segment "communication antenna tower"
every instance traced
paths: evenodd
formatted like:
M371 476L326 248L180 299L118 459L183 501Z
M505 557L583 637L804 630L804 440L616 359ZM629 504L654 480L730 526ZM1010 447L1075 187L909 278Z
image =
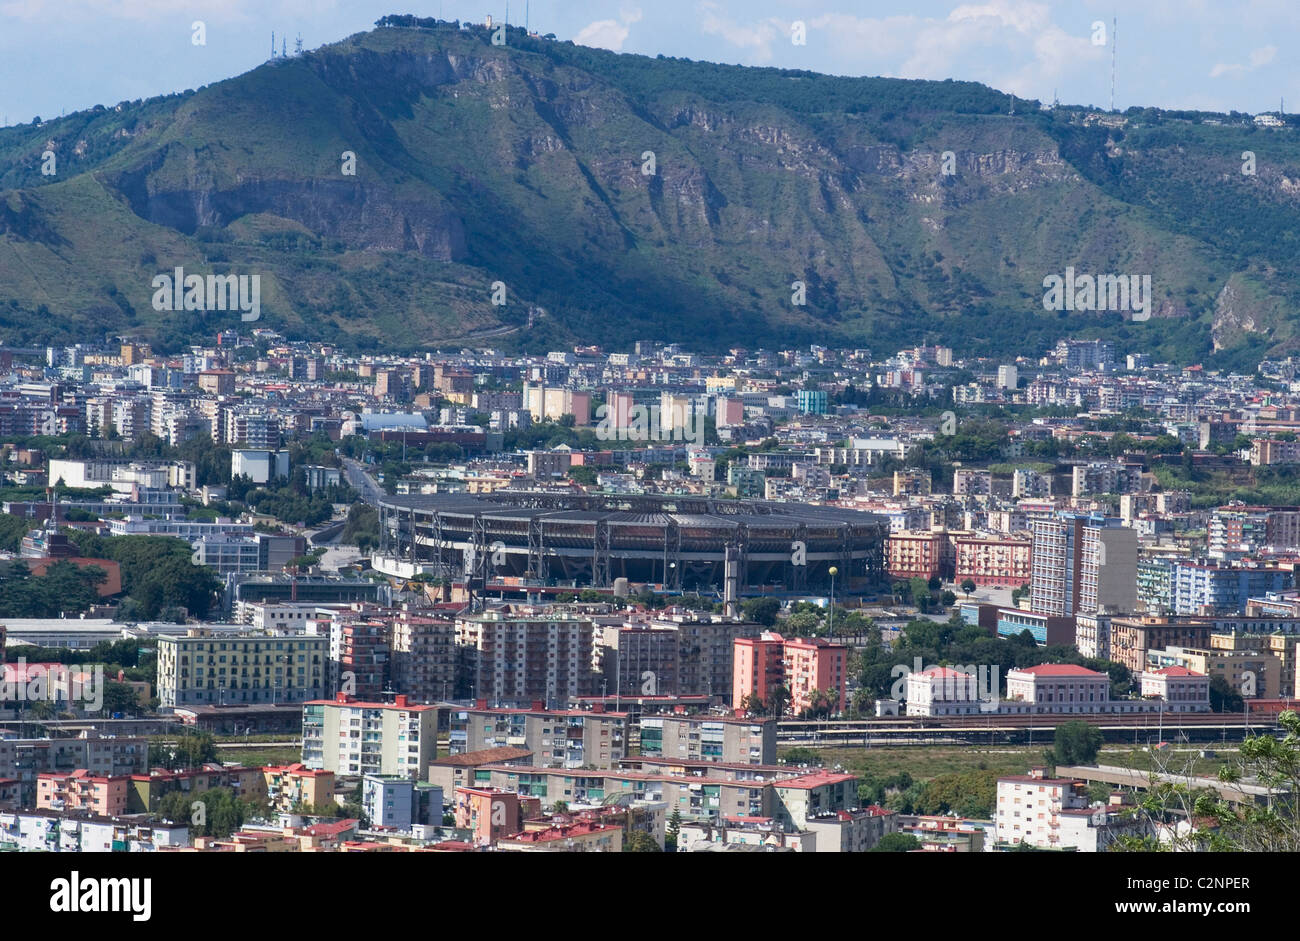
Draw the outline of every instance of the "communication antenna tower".
M1110 105L1110 111L1114 113L1115 107L1115 89L1116 67L1117 31L1117 17L1113 17L1113 21L1111 38L1112 52L1111 84Z

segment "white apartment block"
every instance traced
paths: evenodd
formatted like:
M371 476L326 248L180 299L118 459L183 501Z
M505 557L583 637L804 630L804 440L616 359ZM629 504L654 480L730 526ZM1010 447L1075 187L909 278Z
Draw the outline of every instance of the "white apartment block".
M1004 844L1026 843L1039 848L1060 849L1068 845L1062 838L1063 811L1088 808L1085 785L1078 780L1046 778L1043 768L1035 768L1027 775L998 778L995 818L995 841Z

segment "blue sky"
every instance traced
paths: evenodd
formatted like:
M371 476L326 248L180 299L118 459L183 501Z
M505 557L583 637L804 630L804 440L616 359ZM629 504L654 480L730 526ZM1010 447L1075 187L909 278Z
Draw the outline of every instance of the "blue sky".
M1300 45L1300 4L1293 0L1142 0L1136 3L1113 0L991 0L969 3L932 0L532 0L526 4L531 28L586 44L633 53L816 70L836 74L974 80L1026 97L1105 107L1110 95L1111 18L1119 17L1116 104L1256 112L1276 109L1284 96L1288 112L1300 110L1300 77L1287 50ZM0 117L10 123L196 87L248 70L268 57L271 30L314 47L371 27L379 16L392 12L479 21L489 12L499 21L508 13L503 0L0 0ZM509 22L523 25L526 0L510 0ZM191 43L193 22L205 23L206 46ZM795 20L806 25L806 45L790 41ZM1105 45L1094 44L1094 22L1106 22Z

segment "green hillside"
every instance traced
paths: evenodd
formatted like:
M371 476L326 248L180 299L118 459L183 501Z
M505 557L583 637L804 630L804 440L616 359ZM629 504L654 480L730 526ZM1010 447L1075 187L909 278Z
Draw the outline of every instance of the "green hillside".
M699 349L815 342L866 345L878 352L935 340L975 353L1038 352L1063 335L1104 335L1163 359L1237 366L1295 348L1300 154L1296 128L1256 129L1246 117L1130 110L1124 127L1102 128L1079 109L1047 110L974 83L857 79L616 54L509 31L506 46L493 46L487 30L394 17L378 29L195 91L0 130L0 341L26 345L138 334L165 351L240 323L238 311L155 312L151 279L161 272L260 274L263 327L361 349L485 345L542 350L564 344L665 338ZM1151 321L1131 323L1124 314L1044 311L1042 280L1071 266L1080 272L1151 274L1155 304ZM1243 150L1256 154L1256 174L1241 174ZM58 160L54 176L40 172L47 150ZM497 281L506 284L505 306L490 303ZM805 284L806 305L792 304L794 281ZM343 173L343 152L355 154L355 176ZM642 173L646 152L654 153L655 174ZM947 151L956 173L942 173Z

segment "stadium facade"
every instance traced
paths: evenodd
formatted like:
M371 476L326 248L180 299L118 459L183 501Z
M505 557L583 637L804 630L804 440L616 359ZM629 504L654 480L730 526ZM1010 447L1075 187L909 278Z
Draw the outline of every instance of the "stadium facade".
M617 579L660 586L668 591L726 592L727 560L731 558L736 594L824 592L830 586L830 568L837 568L836 592L867 593L885 585L884 548L890 527L881 516L854 510L792 503L720 499L688 495L641 495L501 490L485 495L451 494L389 497L380 502L380 547L374 559L376 569L394 574L432 573L451 578L484 578L487 582L513 580L528 584L574 584L581 587L611 588Z

